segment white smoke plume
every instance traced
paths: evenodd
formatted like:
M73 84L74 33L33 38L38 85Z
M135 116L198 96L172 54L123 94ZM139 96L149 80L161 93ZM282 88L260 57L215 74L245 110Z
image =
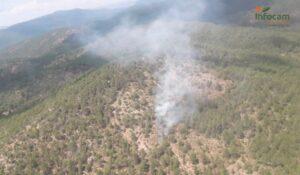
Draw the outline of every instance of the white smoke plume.
M124 21L123 24L104 36L99 37L98 40L87 47L102 57L124 61L141 59L153 61L157 58L164 58L164 64L161 69L157 71L156 75L159 82L155 92L155 112L157 120L159 135L162 136L168 134L170 128L195 111L195 88L190 80L190 71L185 64L193 65L193 58L198 55L191 45L191 40L190 35L192 31L190 26L194 19L198 18L200 12L206 7L198 0L191 0L187 1L177 1L176 5L158 19L149 24L135 26L129 21Z
M186 64L190 65L193 64L193 60L187 57L182 59L167 59L164 68L158 74L159 80L159 84L157 88L155 99L155 110L159 132L160 138L167 134L168 134L170 128L186 117L191 115L195 111L196 107L195 103L197 91L197 88L193 84L191 80L192 74L193 72L187 69Z

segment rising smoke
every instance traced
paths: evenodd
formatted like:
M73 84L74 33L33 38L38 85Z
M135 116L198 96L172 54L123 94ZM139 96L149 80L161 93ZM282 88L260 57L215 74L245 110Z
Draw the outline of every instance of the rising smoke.
M195 101L197 95L200 95L196 88L193 84L191 80L192 75L192 71L188 70L186 65L191 65L195 62L189 57L185 57L181 59L173 58L169 58L165 60L165 64L163 68L157 75L159 82L156 93L155 100L155 111L157 119L157 124L159 132L159 138L161 138L168 133L170 128L186 117L187 117L194 113L196 109Z
M157 71L156 75L158 80L158 85L155 91L155 112L157 120L159 135L162 136L168 134L170 128L186 117L192 114L196 108L194 104L195 98L195 88L189 79L191 72L185 66L186 63L193 65L193 58L200 54L195 51L191 45L191 40L190 35L192 31L190 26L193 21L198 20L206 6L200 0L189 0L187 1L174 1L172 8L169 8L165 13L155 20L150 23L142 25L132 25L132 21L126 19L117 27L111 32L104 36L100 36L97 40L88 46L88 49L93 51L102 57L109 58L113 60L123 61L136 60L142 59L148 61L154 61L158 58L164 58L164 64L161 69Z

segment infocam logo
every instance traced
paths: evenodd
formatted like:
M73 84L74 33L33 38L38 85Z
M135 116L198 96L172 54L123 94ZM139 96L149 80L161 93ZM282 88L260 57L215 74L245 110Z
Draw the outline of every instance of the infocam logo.
M255 19L258 21L263 21L267 23L269 25L287 25L289 24L290 16L289 14L276 14L270 13L272 8L272 0L266 0L266 3L262 6L256 6L255 11L256 11L255 15Z

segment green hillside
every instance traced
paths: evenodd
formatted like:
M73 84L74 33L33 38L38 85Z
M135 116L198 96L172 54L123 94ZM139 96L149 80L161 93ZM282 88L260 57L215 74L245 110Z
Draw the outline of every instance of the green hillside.
M61 86L54 86L60 89L41 103L19 114L0 118L0 174L157 174L196 174L250 174L275 175L288 174L295 175L300 174L299 158L300 154L300 128L300 88L300 33L289 29L257 28L224 26L206 23L194 24L193 45L202 54L195 65L201 67L203 76L214 77L204 86L214 95L201 97L197 102L197 112L172 128L168 135L160 141L159 138L153 104L157 81L155 74L162 62L147 63L139 61L126 65L110 64L94 69L89 69L93 62L85 70L91 70L83 75L79 73L74 79ZM58 76L69 64L73 68L96 58L86 55L84 60L71 56L62 64L47 63L45 76L53 71ZM41 85L50 82L42 77ZM9 91L1 91L4 97ZM70 54L77 53L75 48ZM42 56L35 60L44 60ZM8 109L4 104L2 109ZM53 80L52 85L58 82ZM29 88L40 86L33 85ZM46 91L40 91L42 95ZM19 104L23 102L12 103Z
M234 79L235 85L228 95L216 103L213 109L203 108L204 114L209 116L203 123L203 118L192 126L203 132L215 137L216 133L220 134L226 143L229 156L240 156L244 154L251 153L258 163L271 169L260 173L263 174L298 174L299 172L299 127L299 78L299 45L299 31L290 32L285 29L266 29L244 28L237 27L233 28L225 28L217 27L213 29L207 27L206 32L210 32L213 34L200 32L196 34L198 41L207 41L195 44L206 53L205 60L211 66L221 71L222 76ZM249 165L250 172L253 172L253 166Z
M45 34L40 37L22 42L3 51L0 54L0 117L8 116L30 107L51 95L55 92L67 82L71 82L75 78L94 68L96 68L106 62L95 56L94 56L84 51L83 46L79 40L80 35L80 31L73 29L61 29Z

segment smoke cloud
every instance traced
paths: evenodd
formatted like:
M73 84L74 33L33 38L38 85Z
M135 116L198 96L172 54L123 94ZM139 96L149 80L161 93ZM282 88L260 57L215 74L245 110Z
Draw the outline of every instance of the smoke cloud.
M187 68L195 63L190 57L185 57L181 59L177 58L170 58L166 59L165 66L161 71L157 73L159 84L157 88L155 99L155 111L157 119L157 124L159 132L159 138L161 138L167 134L168 134L170 128L175 125L183 119L188 116L194 113L196 109L195 101L198 94L199 93L197 89L194 85L191 80L193 72Z
M155 91L155 111L158 127L158 132L161 137L168 134L170 128L186 117L192 114L196 108L194 104L196 89L190 81L191 73L185 64L194 65L193 57L200 55L192 48L190 35L192 31L191 25L193 21L198 20L205 8L205 4L198 0L179 1L175 0L171 8L158 18L150 23L139 25L132 25L132 21L128 19L124 19L122 23L111 32L99 37L96 41L86 47L102 57L116 61L128 61L135 60L154 61L158 58L164 58L164 64L161 69L157 71L156 76L158 80L158 85Z

